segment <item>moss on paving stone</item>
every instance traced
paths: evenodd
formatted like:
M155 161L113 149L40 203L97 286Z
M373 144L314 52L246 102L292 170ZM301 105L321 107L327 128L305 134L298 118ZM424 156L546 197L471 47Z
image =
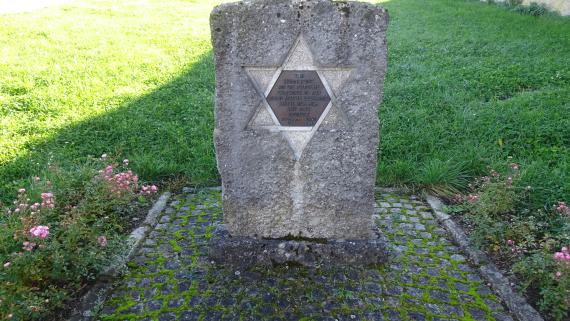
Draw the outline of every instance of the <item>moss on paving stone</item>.
M393 258L385 266L351 267L338 267L322 266L316 269L288 266L270 269L254 268L242 272L211 264L206 257L206 247L216 222L221 220L220 192L207 190L196 194L184 194L177 197L161 215L159 223L137 255L129 264L129 272L118 281L111 295L101 310L98 318L104 320L331 320L512 320L501 304L457 247L452 244L443 228L438 224L427 205L417 198L393 194L378 194L374 220L390 241Z

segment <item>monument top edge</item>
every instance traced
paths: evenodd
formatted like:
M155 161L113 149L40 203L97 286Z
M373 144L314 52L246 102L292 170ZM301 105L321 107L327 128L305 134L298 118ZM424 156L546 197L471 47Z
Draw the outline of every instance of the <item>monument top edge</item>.
M379 5L368 2L358 1L344 1L322 0L243 0L224 3L218 5L213 9L212 14L220 13L246 7L256 7L257 5L270 6L278 6L287 5L298 6L314 4L329 4L334 6L346 8L347 7L361 7L375 8L383 12L388 12L385 8Z

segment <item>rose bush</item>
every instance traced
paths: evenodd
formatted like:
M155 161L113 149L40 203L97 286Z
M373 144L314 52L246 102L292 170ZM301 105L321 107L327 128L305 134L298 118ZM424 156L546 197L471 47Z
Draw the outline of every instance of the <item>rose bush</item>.
M521 166L511 161L501 173L491 169L488 175L480 178L470 185L470 189L466 195L457 195L449 201L455 204L450 207L450 212L458 214L469 231L472 241L490 254L500 266L506 269L518 278L522 290L527 292L531 298L538 298L536 304L540 310L553 320L567 320L570 315L570 254L567 249L570 242L570 210L564 200L542 209L532 210L528 201L533 191L532 186L520 186Z
M140 185L138 176L128 169L129 161L125 160L118 166L111 163L105 155L98 163L103 169L97 172L88 169L81 175L63 173L51 166L45 177L34 176L29 188L18 188L16 199L11 206L3 206L0 217L0 319L29 320L45 319L57 308L62 306L101 273L111 262L114 257L123 250L128 224L126 217L135 213L148 204L147 199L159 191L155 185Z

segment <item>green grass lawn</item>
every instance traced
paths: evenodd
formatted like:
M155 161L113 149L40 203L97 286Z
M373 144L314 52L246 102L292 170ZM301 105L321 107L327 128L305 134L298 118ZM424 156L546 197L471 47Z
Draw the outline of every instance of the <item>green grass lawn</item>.
M41 174L52 166L74 172L88 159L105 153L130 159L133 169L147 180L158 181L181 177L190 185L219 185L212 142L214 77L209 36L208 13L217 1L104 1L75 2L30 13L0 15L0 200L11 201L18 186L27 184L31 176ZM485 172L486 167L506 162L507 155L522 164L523 184L534 187L534 203L537 207L570 196L570 46L570 20L552 16L530 17L476 1L442 0L393 0L382 3L390 10L389 65L385 88L385 98L379 115L382 125L378 184L423 186L438 189L465 186L469 178Z

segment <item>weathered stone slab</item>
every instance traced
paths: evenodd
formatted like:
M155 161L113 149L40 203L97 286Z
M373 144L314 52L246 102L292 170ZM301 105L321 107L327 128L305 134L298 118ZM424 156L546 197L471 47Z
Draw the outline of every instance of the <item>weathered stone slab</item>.
M326 0L259 0L219 5L211 14L211 27L216 69L216 116L215 143L218 165L223 185L224 223L232 236L276 239L290 237L360 240L372 238L372 220L379 134L378 107L381 101L386 64L386 32L389 14L382 8L368 3L348 2L333 2Z
M360 240L298 240L256 239L248 237L231 237L223 225L219 225L214 232L213 236L209 243L208 256L214 262L243 269L258 265L269 267L289 264L294 265L301 265L307 267L317 267L323 265L367 265L384 263L389 259L389 254L386 240L379 234L379 229L374 229L372 239Z

